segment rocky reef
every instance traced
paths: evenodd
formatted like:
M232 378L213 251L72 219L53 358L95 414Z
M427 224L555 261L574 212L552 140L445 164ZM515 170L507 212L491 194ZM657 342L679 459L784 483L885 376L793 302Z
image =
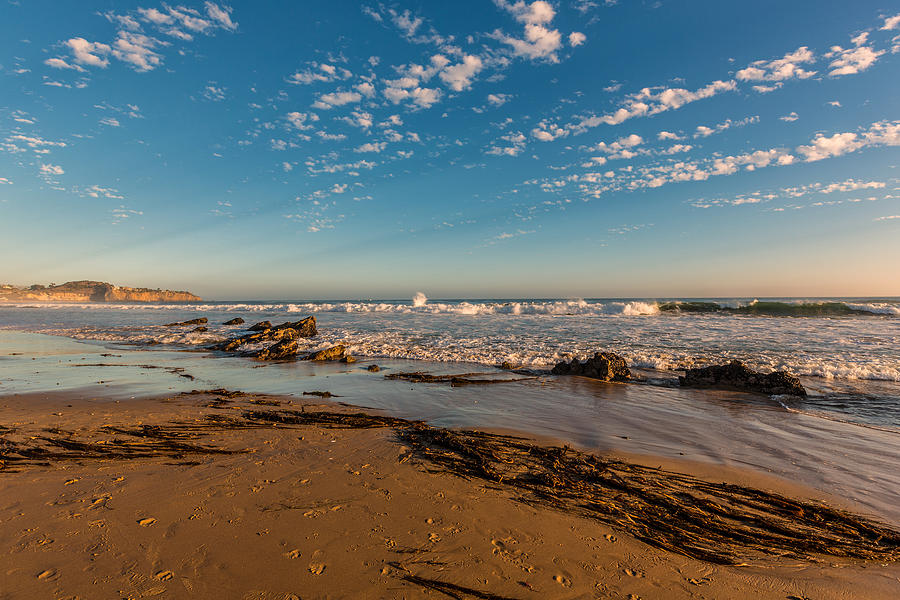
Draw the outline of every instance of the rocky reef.
M613 381L623 382L631 379L631 373L624 358L616 354L608 352L598 352L592 357L582 362L575 358L570 362L563 361L554 366L550 373L557 375L578 375L601 380L606 382Z
M724 365L715 365L702 368L686 369L684 376L679 377L679 384L686 387L710 387L760 393L770 395L791 395L803 397L807 397L807 392L797 377L786 371L778 371L766 374L749 369L740 361L734 360Z
M24 288L7 285L0 285L0 302L122 302L161 303L199 302L203 299L187 291L177 291L143 288L121 287L106 282L90 281L75 281L57 285L52 284L47 286L37 284Z

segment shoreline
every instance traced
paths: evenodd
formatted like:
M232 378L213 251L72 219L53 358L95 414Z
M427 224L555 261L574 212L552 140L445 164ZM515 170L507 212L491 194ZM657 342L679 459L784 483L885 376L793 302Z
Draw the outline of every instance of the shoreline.
M626 530L574 512L515 500L519 494L500 483L460 478L411 453L411 446L384 428L336 429L313 425L257 427L213 430L177 440L181 443L253 452L236 454L187 452L180 458L172 456L54 462L48 467L30 467L19 473L0 472L0 532L14 543L5 560L12 597L36 597L48 591L84 597L128 590L137 595L156 593L175 598L224 593L228 597L257 593L259 598L420 596L420 589L438 586L469 599L472 590L504 598L573 597L588 593L601 597L654 597L662 589L668 598L689 598L699 592L718 598L848 597L889 598L895 590L898 566L832 557L812 561L749 555L748 566L727 567L646 545ZM47 437L55 435L40 431L62 427L73 440L97 436L102 426L132 429L138 425L190 424L209 414L229 415L253 411L325 410L330 413L355 413L355 408L269 395L188 394L131 401L87 400L71 393L37 397L0 397L1 420ZM735 470L731 483L760 482ZM729 481L712 468L702 479ZM798 488L778 490L794 495Z

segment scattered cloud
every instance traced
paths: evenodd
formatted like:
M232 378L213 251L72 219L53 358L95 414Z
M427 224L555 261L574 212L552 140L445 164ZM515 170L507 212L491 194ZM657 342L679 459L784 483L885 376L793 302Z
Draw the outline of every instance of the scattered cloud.
M353 103L357 103L362 100L362 96L359 92L346 91L323 94L318 97L317 101L313 103L312 107L324 110L328 110L335 107Z
M736 121L729 119L712 127L704 126L698 126L695 131L694 138L703 137L707 137L713 134L721 132L734 127L741 127L750 124L758 123L760 119L759 116L752 116Z
M214 82L209 82L204 88L203 93L203 97L210 101L217 102L223 101L226 96L226 88L219 86Z
M792 111L790 114L780 117L779 116L779 120L787 122L793 122L799 119L799 117L797 113Z
M802 46L795 51L787 54L782 58L769 61L759 60L752 63L746 68L738 71L734 76L740 81L756 81L779 82L795 78L806 79L815 75L817 71L808 71L799 65L815 62L815 55L808 47Z
M40 173L44 175L51 176L55 176L62 175L66 172L64 170L61 166L50 164L41 164L40 169Z

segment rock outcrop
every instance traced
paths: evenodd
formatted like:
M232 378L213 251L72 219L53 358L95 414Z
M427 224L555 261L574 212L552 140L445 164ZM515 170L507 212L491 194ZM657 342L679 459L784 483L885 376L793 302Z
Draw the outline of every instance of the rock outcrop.
M727 364L685 370L685 375L679 378L680 385L687 387L708 387L754 392L770 395L790 395L806 397L807 393L798 378L786 371L779 371L766 374L749 369L740 361L734 360Z
M293 322L287 322L271 328L276 330L285 329L295 329L300 337L313 337L317 335L316 319L313 315L299 321Z
M627 381L631 379L631 374L626 362L622 357L613 353L599 352L592 357L582 362L575 358L570 362L560 362L551 370L551 374L562 375L578 375L605 381Z
M187 321L179 322L168 323L163 326L167 327L175 327L195 325L202 325L207 323L209 321L205 316L200 318L192 319Z
M304 357L304 360L313 361L332 361L344 359L346 356L346 347L343 345L338 345L312 353Z
M298 354L299 348L298 339L317 336L316 318L311 316L299 321L293 322L287 322L274 327L267 321L256 324L248 329L254 332L229 339L213 346L212 349L228 352L237 352L247 345L268 342L276 342L272 345L251 355L264 360L280 360L294 357Z
M244 319L243 319L239 317L232 319L223 323L223 325L238 325L243 324L245 323Z
M298 352L298 343L296 338L286 338L281 341L269 347L259 351L254 356L259 359L264 360L280 360L291 359L297 356Z
M24 301L43 302L120 302L163 303L198 302L203 299L189 292L156 289L123 287L104 282L84 280L69 282L63 284L46 286L37 284L24 288L6 285L0 286L0 302L20 302Z
M286 328L276 330L271 328L257 333L249 334L230 339L215 346L214 349L231 352L240 350L242 346L263 342L278 342L284 340L295 340L300 336L296 330Z

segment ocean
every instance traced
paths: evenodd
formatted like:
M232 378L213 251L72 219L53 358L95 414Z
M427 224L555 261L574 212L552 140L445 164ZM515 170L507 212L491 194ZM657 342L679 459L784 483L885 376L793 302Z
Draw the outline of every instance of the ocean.
M756 370L787 370L801 377L811 393L809 400L791 408L829 412L847 419L875 425L900 426L900 298L789 299L575 299L429 300L420 294L411 299L388 301L260 302L215 302L192 304L26 304L0 305L0 327L101 342L180 349L197 349L240 332L241 328L221 324L239 315L250 322L268 320L275 323L315 314L321 334L309 343L310 350L343 342L356 356L491 365L507 362L524 367L545 369L573 356L583 358L601 350L619 353L650 380L670 385L681 369L740 359ZM163 327L166 323L206 316L208 332L196 333L189 328Z

